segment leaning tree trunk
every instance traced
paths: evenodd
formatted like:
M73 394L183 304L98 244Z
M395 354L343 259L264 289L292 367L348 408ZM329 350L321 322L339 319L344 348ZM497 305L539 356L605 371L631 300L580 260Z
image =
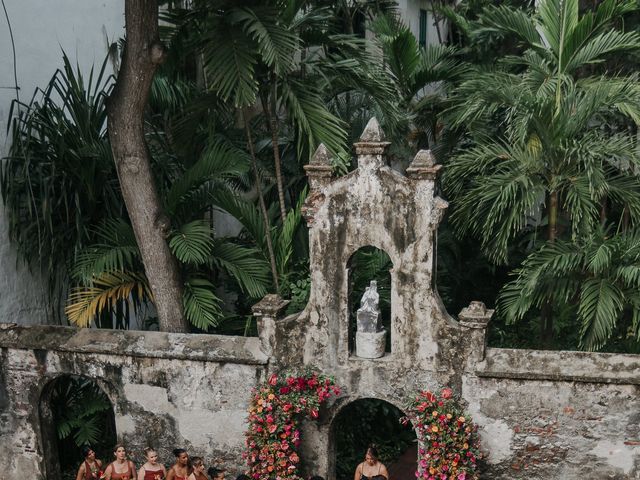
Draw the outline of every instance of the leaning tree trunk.
M163 211L152 173L149 153L145 139L144 124L144 112L156 68L164 60L165 52L158 35L158 6L156 0L125 1L126 43L123 60L113 92L108 103L108 129L111 146L124 200L135 234L158 314L160 331L181 332L188 331L188 326L184 318L182 299L182 285L178 263L171 253L166 240L170 227L170 221Z

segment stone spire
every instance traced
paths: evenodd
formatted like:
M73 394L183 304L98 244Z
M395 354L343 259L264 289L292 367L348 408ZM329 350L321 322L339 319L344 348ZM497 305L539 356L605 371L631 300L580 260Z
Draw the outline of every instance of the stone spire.
M314 190L324 187L330 182L333 170L330 153L324 144L320 144L313 155L309 164L304 166L304 169L309 179L309 184L311 189Z
M358 142L354 143L355 150L358 157L358 167L375 169L381 167L385 164L384 155L387 148L390 144L390 142L385 141L385 136L376 118L372 117L365 128Z
M437 164L434 156L430 150L420 150L416 155L406 171L408 177L413 179L422 180L430 180L434 181L436 178L439 170L441 169L442 165Z

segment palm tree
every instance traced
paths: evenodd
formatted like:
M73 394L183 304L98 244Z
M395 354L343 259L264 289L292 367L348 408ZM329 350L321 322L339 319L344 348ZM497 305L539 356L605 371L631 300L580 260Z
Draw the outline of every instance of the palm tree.
M640 216L640 183L633 173L640 165L635 138L616 121L622 116L640 122L640 89L636 75L624 76L598 69L610 55L640 51L640 34L615 30L616 21L636 8L634 1L605 0L595 11L578 15L578 0L543 0L533 14L503 6L485 8L474 34L478 39L491 34L517 38L523 51L521 56L505 56L499 59L497 68L476 71L458 87L449 113L453 127L467 128L466 144L452 160L445 174L444 182L455 208L451 217L459 232L478 238L486 255L495 263L507 263L509 247L526 233L530 234L530 248L536 249L541 237L551 244L561 238L587 238L600 224L618 221L616 214L626 211L634 223ZM552 304L542 303L543 336L548 342L552 331Z
M29 104L14 103L12 109L18 113L12 124L12 143L7 157L3 159L0 175L0 185L9 223L11 241L16 245L20 255L31 267L40 268L47 273L52 311L58 312L57 303L64 287L66 265L79 250L93 241L93 227L105 216L118 216L123 214L124 207L106 132L106 116L105 101L113 86L113 79L107 72L107 58L97 72L92 69L88 78L84 77L78 68L73 67L67 56L63 52L63 68L55 73L44 90L37 89Z
M528 257L521 267L514 272L515 279L504 287L499 297L499 308L509 319L520 320L533 307L541 308L549 299L556 304L574 304L579 323L579 346L588 350L599 350L610 340L616 328L622 325L623 335L640 340L640 232L636 229L617 235L609 236L605 230L598 229L592 237L575 241L563 240L548 243Z

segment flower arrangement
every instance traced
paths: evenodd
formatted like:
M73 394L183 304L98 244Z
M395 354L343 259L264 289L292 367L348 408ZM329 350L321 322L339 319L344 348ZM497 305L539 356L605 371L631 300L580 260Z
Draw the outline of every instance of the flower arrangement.
M246 456L249 467L249 476L255 480L301 480L298 474L300 437L299 422L306 417L316 420L319 416L320 406L333 395L340 395L340 390L332 378L321 375L315 372L306 372L300 375L280 375L272 374L264 385L252 392L248 421L249 425L245 435L247 449Z
M439 395L430 391L421 391L409 400L407 407L408 415L402 420L406 422L411 421L418 432L419 450L419 456L417 478L423 480L477 480L479 477L477 471L477 460L481 457L477 432L477 428L454 399L452 389L444 388Z

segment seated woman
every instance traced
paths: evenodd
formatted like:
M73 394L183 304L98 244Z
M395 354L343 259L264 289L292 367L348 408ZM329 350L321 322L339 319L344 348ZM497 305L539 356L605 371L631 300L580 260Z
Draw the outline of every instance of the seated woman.
M166 480L186 480L191 472L189 461L189 457L185 449L178 448L173 450L173 452L176 458L176 462L171 467L168 471L167 474Z
M136 476L136 471L135 466L132 461L128 460L126 450L122 443L115 446L114 451L115 461L107 466L104 473L104 478L107 480L135 480Z
M80 465L77 473L76 480L95 480L99 479L101 475L102 463L100 460L96 459L95 451L89 446L84 446L82 452L84 459L83 463Z
M379 461L377 449L373 446L369 446L366 452L365 461L359 464L354 475L354 480L387 480L390 478L385 465Z
M193 457L191 461L193 472L189 475L188 480L210 480L204 472L205 470L204 460L200 457Z
M158 455L154 448L149 447L144 449L147 462L139 469L137 480L164 480L166 473L164 465L158 463Z

